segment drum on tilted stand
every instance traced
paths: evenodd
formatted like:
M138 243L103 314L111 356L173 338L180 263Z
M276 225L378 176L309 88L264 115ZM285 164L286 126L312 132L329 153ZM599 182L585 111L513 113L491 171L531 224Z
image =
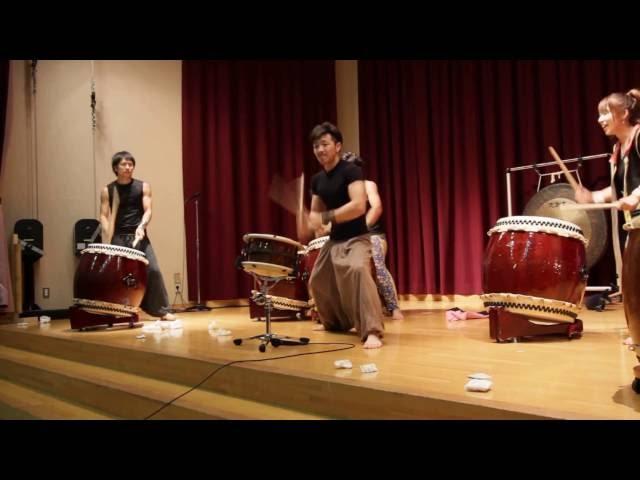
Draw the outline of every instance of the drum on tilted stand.
M300 268L300 252L304 252L304 246L298 242L285 237L268 234L246 234L243 238L246 245L236 263L245 272L251 274L260 290L253 290L251 300L257 305L264 308L266 324L266 330L264 334L253 336L247 339L257 339L261 341L258 349L262 352L266 352L266 345L270 343L275 347L282 345L306 345L309 341L308 337L294 338L276 335L271 332L271 315L274 304L274 297L270 292L281 282L296 282ZM234 344L239 346L243 343L243 339L233 339Z
M583 331L582 321L577 318L587 284L586 241L579 226L572 223L554 218L529 216L514 216L499 219L496 224L488 233L491 238L487 246L483 263L483 293L481 297L490 314L490 336L499 342L521 337L550 334L566 334L570 339Z
M122 323L128 323L131 328L137 324L139 308L146 290L148 260L143 252L130 248L107 244L90 244L81 253L80 260L74 276L74 304L70 309L70 318L71 328L82 330L88 327L103 325L111 326Z
M242 238L247 244L240 257L242 269L249 273L254 272L254 288L251 292L250 300L259 293L259 276L274 277L286 276L270 289L271 308L271 319L299 319L303 318L308 307L308 294L307 287L301 276L306 249L303 245L288 238L275 235L263 234L247 234ZM250 301L250 318L256 318L260 319L267 317L264 305Z
M307 282L303 279L304 271L303 267L306 256L306 248L297 252L298 257L295 271L295 276L285 279L274 285L270 292L272 302L271 319L277 319L298 320L307 318L307 311L309 307L309 298ZM250 302L250 318L256 318L261 321L266 315L264 305L259 305L254 302ZM259 290L259 286L258 281L254 279L254 289L252 290L250 299L254 297Z

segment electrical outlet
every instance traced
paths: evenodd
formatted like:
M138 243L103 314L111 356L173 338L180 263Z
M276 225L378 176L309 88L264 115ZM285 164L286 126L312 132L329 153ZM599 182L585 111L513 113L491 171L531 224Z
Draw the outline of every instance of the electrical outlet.
M42 294L43 298L49 298L50 296L50 289L45 287L45 288L42 289Z

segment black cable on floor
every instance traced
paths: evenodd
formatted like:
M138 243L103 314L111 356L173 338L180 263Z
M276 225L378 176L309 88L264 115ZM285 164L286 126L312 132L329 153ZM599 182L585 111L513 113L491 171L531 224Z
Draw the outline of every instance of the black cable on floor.
M219 371L231 365L236 364L252 362L257 362L287 358L292 358L301 356L347 350L355 347L356 345L351 343L333 342L311 342L304 345L346 345L346 347L327 350L308 352L298 353L274 357L242 360L231 361L217 368L196 385L165 404L142 420L146 420L150 419L164 409L172 404L176 401L199 387Z

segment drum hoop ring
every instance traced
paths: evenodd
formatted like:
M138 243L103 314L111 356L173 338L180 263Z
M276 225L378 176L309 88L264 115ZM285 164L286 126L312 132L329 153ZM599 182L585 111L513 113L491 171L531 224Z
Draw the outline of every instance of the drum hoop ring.
M561 322L573 322L577 317L580 308L575 304L567 302L539 297L518 294L504 293L491 293L480 295L485 307L503 307L509 312L528 315L537 318L549 319ZM566 320L567 316L571 320Z
M81 298L74 298L73 300L74 304L84 307L88 307L95 310L102 311L109 313L115 313L134 314L140 311L139 307L128 306L126 305L96 300L93 300Z

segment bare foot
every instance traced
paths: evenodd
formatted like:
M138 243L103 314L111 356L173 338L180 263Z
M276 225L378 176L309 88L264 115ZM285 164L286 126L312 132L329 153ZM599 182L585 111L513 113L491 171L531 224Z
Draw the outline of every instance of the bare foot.
M624 345L632 345L633 343L632 337L628 337L621 343Z
M372 349L381 348L382 346L382 342L377 336L373 334L369 334L363 346L366 349Z
M350 333L357 333L357 331L355 327L353 327L347 331Z
M312 328L313 331L325 331L325 328L323 324L317 324L319 325L314 325Z
M394 310L392 314L392 319L395 320L403 320L404 318L404 317L400 309L398 308Z
M173 321L177 319L177 318L174 314L170 313L168 313L166 314L160 318L160 320L167 321Z

